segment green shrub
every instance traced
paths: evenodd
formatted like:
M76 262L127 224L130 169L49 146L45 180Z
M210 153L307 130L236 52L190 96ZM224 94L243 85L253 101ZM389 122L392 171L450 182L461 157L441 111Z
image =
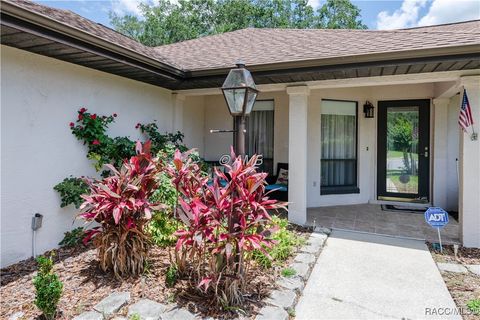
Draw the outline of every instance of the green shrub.
M129 318L129 320L141 320L141 318L139 314L137 313L132 314Z
M166 279L165 279L167 287L173 287L177 281L178 271L175 265L170 265L168 269L167 268Z
M153 214L152 219L148 225L148 230L154 243L159 246L168 246L174 244L176 241L176 236L174 236L174 232L175 232L182 226L180 222L172 217L171 215L166 212L157 212Z
M291 277L295 275L296 275L296 271L292 268L284 268L286 269L282 269L281 274L284 277Z
M82 194L87 194L89 191L88 185L80 178L72 177L65 178L61 183L60 183L53 187L55 191L59 192L61 199L61 207L65 207L72 204L78 209L83 202L84 201L81 197Z
M176 190L169 177L164 173L160 173L157 177L159 185L158 189L154 193L151 199L156 202L162 203L167 206L166 212L173 213L173 209L177 202L177 194Z
M73 247L82 242L84 236L84 232L83 227L79 227L69 231L65 232L63 240L59 243L60 246L65 247Z
M271 258L270 258L259 250L254 251L253 255L256 262L264 268L271 268L274 263L280 263L286 260L289 256L293 254L298 246L302 245L305 241L304 239L298 236L293 232L287 229L289 224L288 219L281 218L274 216L272 219L272 225L277 227L278 231L273 234L271 238L277 242L270 248L265 248Z
M288 315L293 318L296 316L296 313L294 308L288 308L287 311Z
M467 306L470 311L474 314L476 315L480 315L480 299L474 299L467 302Z
M103 165L109 163L119 169L124 159L127 159L135 155L135 142L126 137L118 137L112 138L108 136L107 132L110 124L115 122L116 113L108 116L100 116L95 113L91 113L85 108L80 108L78 112L76 123L71 122L70 126L72 133L76 138L84 143L88 147L87 157L94 162L94 166L98 172L103 168ZM104 171L101 176L107 176L110 172Z
M178 219L174 218L174 212L177 202L178 194L170 178L164 172L158 175L159 186L153 195L150 200L157 203L161 203L167 206L166 210L159 212L155 212L149 224L148 229L155 244L161 246L166 246L174 244L177 239L173 234L183 225ZM163 163L172 163L174 154L177 146L172 143L165 143L162 150L156 155ZM190 159L195 162L201 164L202 160L195 151L189 154ZM163 141L162 138L157 136L158 141Z
M164 134L160 133L159 129L156 123L152 123L142 124L138 123L137 126L140 130L146 137L146 138L152 142L152 148L151 150L153 154L157 154L159 152L163 150L169 145L173 146L174 150L177 149L181 150L183 152L189 150L183 143L184 134L178 131L175 133L166 133Z
M53 264L52 256L48 257L49 258L41 256L37 258L38 268L38 274L34 277L33 281L36 291L35 304L42 312L46 319L54 319L56 312L58 303L62 294L63 284L53 272L52 270Z
M93 161L93 165L97 171L102 170L105 164L111 164L116 168L120 168L124 160L135 156L135 142L128 137L109 137L108 132L109 126L116 121L117 113L106 116L88 112L87 108L80 108L77 113L77 121L69 124L72 134L88 148L87 158ZM181 132L171 133L161 133L156 123L142 124L138 123L135 128L140 130L145 136L146 140L151 141L151 153L155 154L164 149L167 144L171 144L184 151L188 149L183 144L183 135ZM106 170L101 173L103 177L109 176L110 172Z
M159 186L151 198L150 201L161 203L168 207L163 211L159 211L155 212L148 226L148 230L155 244L161 246L166 246L174 244L177 238L173 234L180 226L180 222L176 219L174 219L173 211L177 201L177 193L169 177L166 174L162 173L158 176Z

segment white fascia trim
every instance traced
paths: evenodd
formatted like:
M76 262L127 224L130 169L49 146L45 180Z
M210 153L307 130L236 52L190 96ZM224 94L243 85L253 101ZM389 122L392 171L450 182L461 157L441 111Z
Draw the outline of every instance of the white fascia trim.
M458 81L460 77L480 75L480 69L475 69L471 70L449 71L427 73L396 75L369 77L329 80L311 81L295 83L269 84L263 84L257 85L257 89L262 92L285 91L287 87L297 86L301 85L306 86L310 89L342 88L370 86L407 84L426 83L453 81ZM206 88L202 89L175 90L175 92L183 94L187 96L208 95L216 95L221 94L220 88Z

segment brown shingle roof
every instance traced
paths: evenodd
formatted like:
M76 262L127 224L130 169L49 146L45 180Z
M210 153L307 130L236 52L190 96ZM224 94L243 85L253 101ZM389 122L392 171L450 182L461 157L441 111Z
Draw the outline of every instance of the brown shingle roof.
M130 50L134 51L147 57L155 59L159 61L179 68L180 67L171 61L170 61L159 52L132 39L119 33L114 30L99 23L94 22L79 15L71 11L54 8L25 0L2 0L2 2L7 2L17 6L25 10L39 14L66 25L75 28L84 32L98 37L102 39Z
M480 33L480 20L474 20L472 21L460 22L437 25L431 26L417 27L405 29L400 29L403 30L423 32L457 32Z
M223 68L229 68L240 58L248 65L257 65L360 55L376 53L384 53L474 44L480 44L480 20L460 23L420 28L384 31L378 30L300 29L258 29L250 28L201 38L164 46L156 47L157 52L187 70L199 70Z
M240 58L249 66L334 58L353 57L377 53L392 53L405 51L480 44L480 20L435 26L387 31L373 30L291 29L256 29L252 28L235 31L153 48L146 46L103 25L96 23L70 11L53 8L25 0L2 0L26 10L43 16L66 26L83 32L177 69L188 71L209 70L229 68Z

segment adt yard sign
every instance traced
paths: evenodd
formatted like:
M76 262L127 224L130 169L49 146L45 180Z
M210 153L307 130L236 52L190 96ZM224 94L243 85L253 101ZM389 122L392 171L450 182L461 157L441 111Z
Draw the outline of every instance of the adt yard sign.
M442 254L443 252L441 237L440 232L440 228L443 228L448 222L448 214L446 211L439 207L429 207L425 213L425 219L428 224L434 228L438 228L437 229L439 240L440 250Z
M425 213L425 219L427 223L431 226L435 228L441 228L448 224L448 214L446 211L439 207L430 207Z

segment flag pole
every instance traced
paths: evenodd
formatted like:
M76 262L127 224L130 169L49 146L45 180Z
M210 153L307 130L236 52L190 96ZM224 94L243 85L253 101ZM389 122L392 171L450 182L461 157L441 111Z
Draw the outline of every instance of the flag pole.
M460 111L459 119L459 123L465 133L467 133L467 129L470 125L472 128L472 132L470 136L470 140L474 141L478 140L478 135L475 131L474 127L474 123L471 112L471 108L468 99L467 93L465 88L464 86L463 94Z
M470 137L472 141L476 141L478 139L478 135L475 131L474 129L474 125L473 122L471 126L472 128L472 135L471 133Z
M472 141L474 141L478 140L478 134L475 132L473 124L472 125L472 133L470 137Z

